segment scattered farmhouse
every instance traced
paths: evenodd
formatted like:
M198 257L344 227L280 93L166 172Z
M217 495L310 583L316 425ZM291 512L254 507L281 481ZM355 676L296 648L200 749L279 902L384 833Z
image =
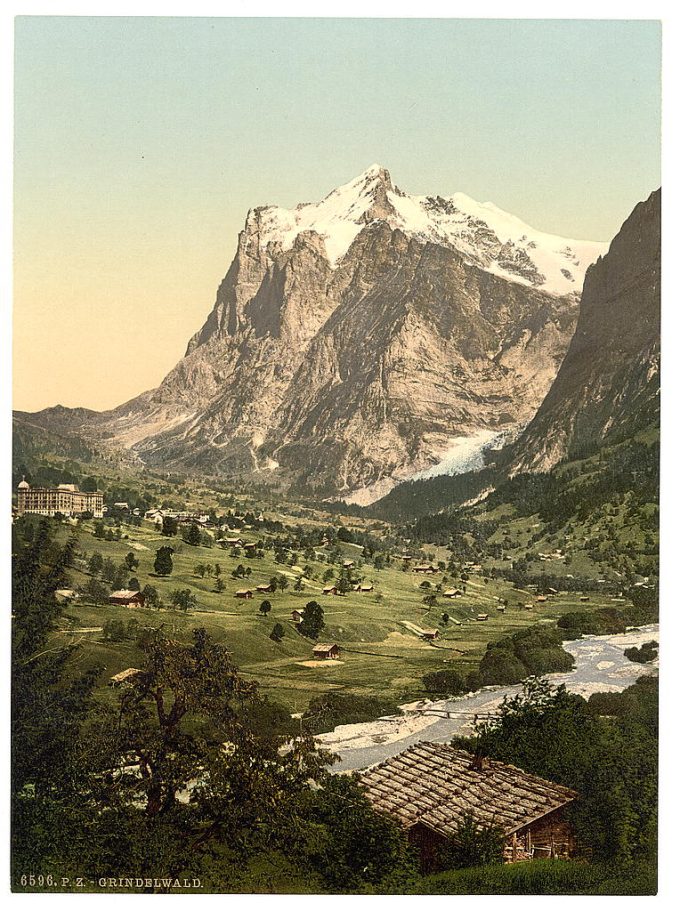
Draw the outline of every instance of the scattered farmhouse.
M513 862L542 857L570 858L576 849L573 833L563 810L578 797L576 791L527 773L517 767L480 757L444 744L422 742L365 771L360 780L369 800L377 810L392 816L407 830L409 840L420 853L421 865L425 871L435 869L439 850L455 839L461 824L470 816L479 825L497 825L505 835L505 862Z
M439 637L439 630L434 628L430 629L422 629L420 634L422 638L427 640L431 640L435 639Z
M333 586L325 586L322 593L325 595L338 595L338 590L336 586L332 585Z
M370 582L365 584L360 584L354 587L356 591L363 593L368 593L373 591L373 586Z
M481 622L486 621L487 621L489 617L488 613L480 613L476 615L476 620Z
M247 599L253 599L253 591L249 589L241 589L236 591L235 596L236 598Z
M303 621L304 615L304 609L295 609L291 612L291 616L294 623L299 623Z
M145 597L140 591L128 590L124 589L112 592L108 599L110 604L139 607L144 607Z
M344 560L343 563L343 568L350 569L348 568L353 568L355 564L353 560Z
M424 574L435 574L440 571L435 567L431 565L425 564L414 566L412 571L415 573Z
M103 517L103 493L99 491L80 491L75 484L60 484L53 488L41 487L31 487L29 483L23 478L17 489L17 515L28 513L52 517L59 513L65 516L76 516L89 513L98 518Z
M337 644L317 644L313 649L313 657L318 660L331 659L335 659L339 657L340 651Z
M444 592L444 597L450 598L450 599L462 597L464 593L459 589L450 589Z
M273 591L271 584L262 584L255 587L258 593L269 593Z

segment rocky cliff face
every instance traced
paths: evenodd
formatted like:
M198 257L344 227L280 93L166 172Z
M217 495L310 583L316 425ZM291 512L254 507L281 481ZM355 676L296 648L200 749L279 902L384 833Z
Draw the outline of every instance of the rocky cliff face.
M620 440L658 421L659 413L661 202L661 193L660 189L635 208L612 243L609 252L587 271L576 332L554 383L536 415L513 447L512 471L546 471L571 452Z
M433 466L455 442L483 432L484 440L519 429L531 419L554 379L574 330L584 269L605 249L601 244L571 241L537 232L491 204L480 204L460 193L450 197L410 197L394 186L386 169L375 166L319 202L287 210L270 206L249 211L233 262L218 291L215 305L203 327L190 341L185 356L157 388L91 422L91 429L104 428L116 444L131 447L145 462L227 475L253 475L320 496L346 496L365 503L385 492L395 481Z

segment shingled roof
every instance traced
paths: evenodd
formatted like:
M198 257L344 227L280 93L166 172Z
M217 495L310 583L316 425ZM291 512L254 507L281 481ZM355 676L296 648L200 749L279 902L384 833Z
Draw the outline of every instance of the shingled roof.
M578 795L575 791L525 772L517 767L486 759L480 765L472 754L443 744L422 742L366 771L361 776L361 782L375 809L392 815L407 828L420 823L448 838L455 835L466 816L472 816L478 824L492 824L501 828L507 836L575 799Z

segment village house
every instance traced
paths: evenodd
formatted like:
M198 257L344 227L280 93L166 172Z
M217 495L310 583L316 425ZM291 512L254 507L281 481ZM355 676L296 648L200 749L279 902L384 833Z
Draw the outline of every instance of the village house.
M269 593L273 591L271 584L262 584L255 587L258 593Z
M249 589L242 589L236 591L235 596L236 598L247 599L253 599L253 591Z
M422 629L420 634L422 638L427 640L431 640L435 639L439 637L439 630L433 628L431 629Z
M110 604L137 607L144 607L145 598L141 591L129 590L119 590L111 593L108 600Z
M317 644L313 649L313 657L318 660L335 659L339 657L340 651L337 644Z
M476 618L476 620L481 622L486 621L487 621L489 617L488 613L479 613Z
M373 585L369 583L364 584L360 584L355 587L355 591L363 593L368 593L373 591Z
M338 591L336 586L332 585L333 586L324 586L322 593L325 595L337 595Z
M435 574L439 571L435 566L422 564L424 565L420 565L414 566L412 572L420 574Z
M450 599L462 597L464 593L459 589L451 589L444 592L444 597L450 598Z
M291 616L294 623L300 623L304 618L304 609L295 609L291 612Z
M422 870L428 872L437 868L439 851L455 839L461 826L470 816L477 825L493 825L502 829L505 839L504 861L513 862L542 857L572 858L576 848L574 836L563 810L579 796L575 791L501 762L490 760L444 744L422 742L361 773L360 782L374 808L391 816L407 830L409 841L419 851Z
M103 514L103 493L99 491L80 491L75 484L60 484L53 488L39 487L31 487L29 483L23 478L17 489L17 515L30 514L36 514L52 517L58 514L70 517L90 513L96 518L101 518Z
M348 568L353 568L355 564L354 561L350 560L346 560L344 561L343 562L343 568L350 569Z
M114 675L110 679L110 686L116 687L130 685L142 674L144 673L142 670L134 668L129 668L119 673Z

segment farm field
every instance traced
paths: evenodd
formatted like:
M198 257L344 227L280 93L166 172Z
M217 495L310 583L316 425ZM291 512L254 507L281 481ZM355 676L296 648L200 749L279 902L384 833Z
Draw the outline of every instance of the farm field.
M402 569L400 559L379 570L369 560L362 564L360 546L342 543L340 563L302 561L311 566L313 578L303 577L303 591L293 591L293 584L302 574L302 567L276 563L270 548L260 557L232 556L229 549L188 545L178 537L164 538L153 524L145 521L140 527L123 525L125 537L114 542L93 537L93 522L83 522L78 530L78 546L85 559L95 552L119 565L132 550L140 564L132 573L142 586L153 585L167 606L175 589L189 589L197 600L196 608L188 611L91 604L83 597L66 608L66 627L58 633L81 642L81 664L101 667L100 692L104 698L114 698L115 691L107 685L111 676L129 667L136 667L143 658L133 637L118 641L105 641L102 627L108 620L136 621L140 627L162 627L171 636L187 640L194 628L205 627L217 642L227 645L244 675L259 681L262 691L283 704L292 712L303 711L312 697L331 690L408 701L426 696L421 680L425 673L451 666L465 673L475 668L488 642L540 621L550 621L571 610L591 609L613 603L608 595L590 594L588 604L580 603L578 592L562 593L539 604L532 592L513 588L509 583L472 573L464 584L449 574L444 588L465 586L465 595L452 600L438 594L436 604L427 607L422 598L442 581L443 573L426 577L432 589L422 589L423 576ZM310 663L314 642L298 634L291 617L293 609L302 609L309 600L317 600L324 609L325 626L318 641L339 644L340 661ZM342 559L356 561L355 577L373 585L373 592L323 595L322 574L330 568L338 575ZM234 597L237 589L254 589L279 574L289 579L289 587L245 600ZM168 544L174 548L172 575L157 577L152 569L157 548ZM226 590L215 592L215 575L202 578L194 571L198 563L219 563ZM77 567L70 571L74 588L84 587L89 573ZM423 641L417 632L425 628L439 629L438 640ZM240 564L251 569L249 577L234 580L230 573ZM239 534L246 541L266 540L267 536L255 530ZM282 625L285 633L279 643L269 637L276 622ZM265 598L271 602L271 611L265 618L258 609ZM505 613L498 610L500 600L509 602ZM487 621L477 621L477 614L488 614ZM441 619L444 611L451 617L447 623ZM317 548L317 556L321 558L325 548Z

